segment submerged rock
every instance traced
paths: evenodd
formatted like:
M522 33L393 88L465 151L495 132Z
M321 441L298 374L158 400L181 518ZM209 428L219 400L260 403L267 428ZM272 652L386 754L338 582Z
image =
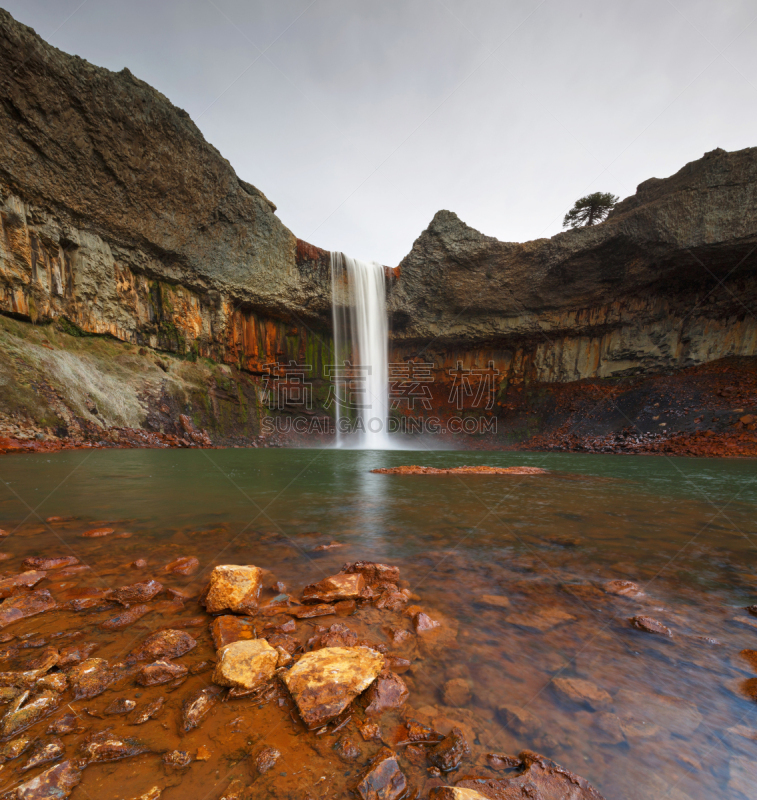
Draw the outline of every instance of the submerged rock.
M215 618L211 624L211 634L213 638L215 648L219 649L234 642L242 640L247 640L256 638L256 633L253 620L237 617L233 615L225 615Z
M362 800L397 800L403 796L407 789L407 781L399 766L396 755L391 749L384 747L379 752L361 778L357 785L355 790Z
M328 604L319 604L315 605L304 606L294 609L289 612L299 619L313 618L315 617L332 615L336 613L336 609L334 605Z
M532 613L512 613L505 619L508 623L540 632L546 632L563 623L576 620L574 616L567 613L558 608L547 608L540 609Z
M443 772L448 772L457 768L465 757L470 756L470 747L461 729L456 727L441 741L428 751L428 761Z
M586 680L574 678L556 678L553 682L553 686L560 696L574 703L587 705L594 710L601 710L611 705L612 701L611 695L591 682Z
M359 573L341 573L324 579L318 583L306 586L302 595L303 602L317 602L332 603L336 601L355 599L359 598L366 585L363 575Z
M256 756L255 761L256 768L259 774L264 774L274 767L277 761L281 758L281 754L276 748L270 747L266 747Z
M218 701L222 692L221 688L217 686L209 686L193 692L184 700L182 710L182 729L185 733L199 726L212 708Z
M655 619L647 616L638 615L628 619L633 627L639 630L668 637L672 637L672 631L662 623Z
M71 761L65 761L50 768L26 782L7 792L2 796L2 800L63 800L68 797L81 780L81 770L80 766Z
M22 595L12 596L0 603L0 628L3 628L21 619L27 618L56 608L56 602L48 590L42 589Z
M87 763L99 763L115 761L149 752L150 748L145 743L136 739L120 737L108 729L91 734L79 746L79 753Z
M144 603L152 599L164 589L163 585L157 581L153 580L137 583L121 587L113 591L111 595L111 599L127 607L134 603Z
M47 571L77 565L80 563L79 559L73 556L65 556L61 557L28 557L22 562L22 566L26 569Z
M340 572L350 574L358 573L362 575L367 585L372 586L378 583L384 582L388 582L396 584L400 578L400 570L398 567L374 562L358 561L356 562L344 564Z
M384 657L379 653L364 647L320 649L304 655L282 678L296 703L300 714L306 726L311 729L321 726L339 714L376 679L384 666Z
M144 666L143 666L137 675L136 682L143 686L150 686L163 684L185 676L188 671L186 666L179 664L175 664L166 660L160 660Z
M168 629L153 634L133 651L130 657L135 660L169 659L178 658L193 649L197 643L195 639L184 631Z
M125 698L116 698L104 709L103 713L107 715L119 715L131 712L136 707L136 702L133 700Z
M165 703L165 699L162 697L158 697L157 699L152 701L143 708L136 710L132 715L129 721L130 724L137 725L143 724L158 715L162 709Z
M117 615L106 620L99 625L103 630L122 630L140 619L151 611L150 607L146 605L136 605L128 608Z
M505 726L514 733L520 736L533 737L537 735L541 732L543 727L542 722L536 715L526 709L512 705L504 705L498 708L498 716Z
M199 567L199 561L196 557L190 556L183 556L172 561L164 566L163 571L168 573L184 575L192 575Z
M258 600L262 585L262 570L253 565L242 566L238 565L223 565L215 568L212 572L210 578L210 584L205 601L205 605L208 612L215 613L227 610L244 614L254 614L258 606Z
M430 790L429 796L429 800L490 800L490 797L468 788L446 787L435 787ZM492 795L493 798L505 797L505 795Z
M100 528L91 529L82 533L81 535L86 538L99 538L107 536L113 534L115 531L111 528L104 527Z
M637 584L631 581L618 579L612 580L605 583L603 588L606 593L618 596L635 598L633 597L643 597L644 593Z
M53 738L46 741L41 741L37 742L33 751L26 763L19 769L19 772L24 772L43 764L58 760L63 757L65 750L63 743L59 738Z
M179 769L186 768L191 764L192 760L191 756L188 752L179 750L174 750L164 754L162 758L163 763L172 768Z
M69 669L67 676L75 699L91 699L105 691L114 680L115 676L106 659L96 658L90 658Z
M519 754L521 772L515 775L498 778L467 776L461 777L456 783L455 789L468 789L477 792L490 800L525 797L573 800L604 800L600 794L584 779L561 767L549 759L530 751L523 751ZM452 800L458 796L443 793L444 789L439 788L430 790L430 800Z
M24 730L52 713L61 703L61 696L57 691L45 690L32 696L31 692L27 690L15 700L3 718L0 724L0 738L7 739Z
M377 716L390 709L401 707L407 700L409 693L407 686L401 677L391 672L382 672L366 692L367 705L365 709L366 716Z
M472 692L471 687L468 681L462 678L455 678L446 682L443 687L443 702L448 706L463 708L462 707L468 706L472 698Z
M274 674L277 667L279 653L264 639L251 640L234 642L223 647L218 653L218 660L213 675L213 681L222 686L249 691L256 689L270 679Z
M46 577L46 571L32 570L0 580L0 598L6 598L11 596L18 588L23 587L29 588L34 586Z

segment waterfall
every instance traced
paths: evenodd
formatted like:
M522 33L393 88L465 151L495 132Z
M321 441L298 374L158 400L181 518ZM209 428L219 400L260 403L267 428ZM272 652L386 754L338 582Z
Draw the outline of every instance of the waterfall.
M339 252L331 252L332 307L334 334L335 365L331 378L336 401L337 446L353 446L366 449L384 449L389 446L388 427L388 330L386 305L384 268L379 264L351 258Z

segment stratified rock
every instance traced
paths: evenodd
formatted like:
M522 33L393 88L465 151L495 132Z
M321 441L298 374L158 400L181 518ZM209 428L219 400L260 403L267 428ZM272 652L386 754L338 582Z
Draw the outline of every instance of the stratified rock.
M612 698L610 694L589 681L575 678L556 678L553 682L553 686L560 696L574 703L586 705L595 710L600 710L612 705Z
M213 707L218 701L223 690L217 686L209 686L195 691L185 698L182 709L182 729L185 733L199 726L204 719Z
M164 589L163 585L157 581L153 580L137 583L130 585L121 587L113 591L111 595L111 599L127 607L132 604L137 603L144 603L152 599Z
M213 681L217 684L239 690L252 691L268 681L274 674L277 667L278 655L276 649L263 639L252 639L254 640L238 641L225 646L218 651L217 656L218 660L213 675Z
M448 772L457 768L465 757L470 756L470 747L461 729L455 726L443 740L429 750L428 757L429 762L443 772Z
M186 666L181 664L177 664L164 660L160 660L144 666L140 669L136 679L137 683L143 686L150 686L164 684L182 677L186 675L188 671Z
M180 657L194 648L197 644L196 640L184 631L169 629L154 633L150 636L132 652L131 658L137 660L147 660L172 659Z
M79 564L79 559L73 556L62 556L60 557L29 557L23 560L22 565L25 569L49 571Z
M366 716L378 716L387 710L401 707L406 701L409 695L408 689L402 678L392 672L386 671L381 673L367 691L365 696L368 703L365 709Z
M455 789L469 789L479 793L490 800L503 800L513 798L527 797L560 800L603 800L602 796L584 779L561 767L549 759L530 751L523 751L519 754L522 770L519 774L498 778L464 776L457 780ZM429 797L438 800L447 800L448 795L434 794L433 790Z
M366 585L363 575L359 573L341 573L324 579L318 583L306 586L302 595L303 602L315 602L332 603L336 601L355 599L359 598Z
M359 561L343 565L342 569L342 573L353 574L358 573L362 575L365 581L368 586L373 586L379 583L386 582L396 584L400 578L400 570L398 567L374 562Z
M672 631L662 623L655 619L647 616L638 615L628 619L633 627L639 630L668 637L672 637Z
M0 581L0 598L6 598L15 593L18 588L23 587L33 587L46 577L46 572L41 570L32 570L20 574L5 578Z
M384 659L381 654L364 647L348 648L324 648L305 655L282 677L296 703L300 714L306 726L311 729L321 726L338 715L362 692L374 681L383 668Z
M142 741L131 738L119 736L109 730L103 730L90 735L79 745L78 752L87 763L101 763L115 761L149 752L150 748Z
M362 800L397 800L403 796L407 788L407 781L399 766L396 755L391 749L384 747L379 752L361 778L357 785L355 790Z
M130 607L118 614L102 622L99 626L105 630L122 630L140 619L151 611L150 607L142 604Z
M243 614L254 614L258 606L258 600L262 585L262 570L255 566L223 565L215 568L212 572L210 578L210 583L205 602L206 608L209 613L216 613L227 610Z
M5 627L19 620L39 614L56 608L56 602L48 590L42 589L22 595L18 595L4 600L0 605L0 629Z
M90 658L71 668L67 674L70 685L75 699L91 699L102 693L114 681L115 676L109 665L107 660L99 658Z
M43 764L58 760L63 757L65 751L65 747L60 739L55 737L44 741L38 741L35 746L29 758L19 771L24 772Z
M65 800L81 780L81 768L72 761L66 761L53 766L26 782L7 792L2 796L2 800Z
M252 639L256 638L255 627L255 623L253 620L242 618L232 615L224 615L215 618L211 624L211 632L213 639L215 648L219 649L236 641Z
M264 774L274 767L277 761L281 758L281 754L276 748L270 747L265 747L255 758L255 765L259 774Z

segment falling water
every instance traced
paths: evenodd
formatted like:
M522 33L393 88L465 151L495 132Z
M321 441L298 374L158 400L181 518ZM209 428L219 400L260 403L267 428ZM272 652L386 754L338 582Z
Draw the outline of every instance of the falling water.
M388 331L386 308L384 268L379 264L351 258L339 252L331 252L332 303L334 330L335 362L338 367L338 374L332 378L337 394L337 442L338 446L351 446L368 449L384 449L389 447L388 426ZM348 428L351 432L345 433L342 428Z

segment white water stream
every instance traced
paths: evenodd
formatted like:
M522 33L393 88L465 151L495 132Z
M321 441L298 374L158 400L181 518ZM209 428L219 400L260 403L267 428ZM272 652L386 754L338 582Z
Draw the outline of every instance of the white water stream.
M332 301L335 359L338 371L332 378L337 400L336 424L337 434L337 446L370 449L386 449L391 447L388 432L388 330L384 268L379 263L362 261L337 252L331 252Z

